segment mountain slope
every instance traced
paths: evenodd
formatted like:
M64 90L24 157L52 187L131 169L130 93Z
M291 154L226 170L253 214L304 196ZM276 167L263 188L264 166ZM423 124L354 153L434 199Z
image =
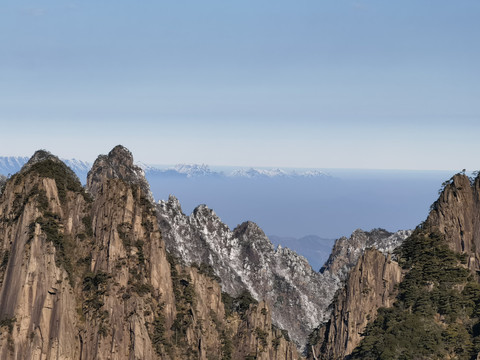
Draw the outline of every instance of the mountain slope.
M433 231L437 231L445 235L448 240L448 244L453 251L467 254L468 267L475 272L480 271L480 179L478 176L473 180L462 174L457 174L447 181L443 183L444 188L436 202L432 205L432 209L428 217L425 222L424 227Z
M385 254L391 254L412 232L409 230L401 230L394 233L389 232L383 229L374 229L369 232L358 229L348 238L344 237L336 240L330 256L324 265L320 270L321 273L329 272L334 274L339 277L342 281L346 280L349 272L355 265L360 256L364 253L366 249L373 248Z
M480 353L480 287L478 280L478 251L480 210L479 203L479 177L473 180L462 174L457 174L445 183L439 198L433 205L427 218L395 251L395 261L386 259L398 270L401 266L402 281L397 276L393 282L379 274L372 278L375 286L369 286L367 281L358 281L358 270L362 273L378 265L362 257L355 268L348 276L347 283L334 302L332 316L329 322L311 334L309 348L309 359L408 359L412 358L431 359L477 359ZM389 296L384 296L387 287L396 291L388 291ZM369 304L364 303L365 298L370 298ZM348 306L348 304L364 304L360 306ZM385 286L397 282L398 286ZM396 292L395 299L389 297Z
M0 198L0 358L97 359L123 358L136 359L205 359L220 358L243 359L250 356L259 359L298 359L295 346L285 338L280 330L271 326L269 304L257 302L244 294L237 298L222 296L220 287L216 280L194 268L178 265L166 251L143 175L130 166L133 160L130 152L122 147L117 147L106 156L101 156L95 163L88 177L88 193L84 190L74 173L57 158L44 151L37 152L18 174L9 179Z
M212 210L203 205L196 208L190 216L183 214L178 200L171 195L168 201L160 201L157 205L157 210L159 225L167 245L167 249L180 258L184 263L211 266L214 272L222 281L223 290L235 296L247 288L255 298L268 300L273 306L272 311L274 322L277 326L287 329L292 339L303 345L307 334L320 322L324 320L327 307L338 287L336 278L330 274L323 275L314 271L305 259L287 248L278 247L276 250L263 232L255 223L246 222L231 231Z
M336 295L333 305L332 314L328 322L315 330L309 337L309 345L307 351L312 358L335 360L342 359L351 354L354 349L360 342L362 334L370 319L375 319L378 308L391 306L394 302L397 291L396 287L402 278L402 272L400 267L396 262L391 260L390 255L386 256L375 249L368 249L360 256L356 265L350 272L345 285Z
M188 265L194 264L211 268L212 272L222 280L222 290L236 296L245 288L257 299L264 299L272 303L272 316L275 324L289 331L290 336L302 347L305 345L308 334L321 323L327 321L331 311L328 307L337 291L345 280L344 274L354 267L358 258L367 247L375 245L385 251L390 251L407 236L408 232L400 232L393 234L383 230L375 230L369 233L359 230L353 234L350 240L345 238L337 240L337 244L323 273L315 272L304 258L289 249L280 246L276 249L258 226L251 222L246 222L236 227L232 232L213 211L204 205L200 205L188 216L183 213L179 201L171 195L167 201L160 201L157 205L158 222L166 243L167 249ZM348 257L343 253L348 250Z
M0 174L6 175L12 175L20 171L23 166L29 161L29 157L8 157L0 156ZM91 167L91 163L75 159L61 159L69 168L73 170L78 177L84 182L86 178L87 174Z

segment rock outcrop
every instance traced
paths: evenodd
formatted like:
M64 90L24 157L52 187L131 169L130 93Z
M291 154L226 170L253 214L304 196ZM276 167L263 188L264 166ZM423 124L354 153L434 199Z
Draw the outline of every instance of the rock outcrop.
M88 174L87 181L87 188L92 194L96 194L100 189L105 179L111 179L118 178L130 184L138 185L146 195L150 201L153 201L153 196L150 190L150 186L146 180L144 171L141 167L134 165L133 154L123 146L119 145L110 151L108 155L100 155L94 163Z
M340 284L336 276L329 272L321 274L313 270L306 259L287 248L275 248L265 234L255 223L247 221L238 226L232 231L220 219L215 212L204 205L200 205L188 217L184 214L178 201L173 195L166 201L160 201L157 205L157 213L159 225L166 243L167 249L187 265L208 266L221 280L223 290L234 296L246 289L257 299L267 301L271 304L273 321L276 326L288 330L290 337L303 347L307 336L317 325L328 318L330 312L327 308Z
M349 356L362 339L361 335L369 322L374 320L379 307L392 307L396 295L396 285L401 283L402 277L410 274L405 275L397 263L388 256L382 255L379 251L368 250L360 257L363 249L374 247L387 253L402 243L412 232L402 232L385 237L379 241L370 241L368 234L356 231L350 240L338 239L331 256L322 271L333 271L347 278L345 286L337 295L332 305L332 315L329 321L315 330L309 338L308 357L312 359L343 359ZM438 199L433 205L426 221L419 226L418 231L422 231L426 234L438 234L438 239L444 239L449 248L456 253L465 254L466 265L459 264L459 269L468 267L472 274L478 275L480 268L480 226L480 178L472 179L463 174L457 174L444 183ZM348 272L348 268L356 258L360 259L354 269ZM374 237L384 231L376 229ZM428 300L424 300L424 306L428 307ZM425 293L430 293L427 286ZM408 241L414 243L411 237ZM405 287L403 292L409 292Z
M467 254L468 267L475 273L480 271L480 177L472 180L463 174L457 174L443 184L444 188L440 195L438 200L433 204L429 215L423 226L426 228L438 231L446 236L449 241L450 248L456 252Z
M389 232L383 229L374 229L368 232L358 229L351 234L350 238L343 237L335 241L332 251L326 263L320 270L321 273L329 272L338 276L341 281L345 281L351 269L356 265L359 258L365 251L366 249L373 248L385 254L390 254L413 232L410 230L401 230L394 233Z
M232 299L226 305L219 283L204 271L176 263L166 250L157 222L155 209L150 200L148 185L138 168L134 166L130 151L118 146L107 156L100 156L89 174L87 192L72 172L57 158L45 151L37 152L21 171L8 180L0 198L0 359L122 359L243 359L245 354L261 359L299 359L294 345L277 329L271 325L270 310L267 304Z
M308 352L310 359L319 359L332 360L345 359L361 341L367 323L375 318L378 308L391 306L395 300L396 292L396 287L402 279L401 267L394 261L392 261L390 255L385 255L376 249L368 249L359 258L358 262L350 272L345 285L337 294L333 305L332 314L328 322L317 329L310 335Z

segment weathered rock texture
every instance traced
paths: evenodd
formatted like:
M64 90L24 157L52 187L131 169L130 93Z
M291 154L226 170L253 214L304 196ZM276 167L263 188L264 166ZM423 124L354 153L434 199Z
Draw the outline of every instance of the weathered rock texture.
M400 283L402 274L400 266L390 258L392 253L411 234L411 230L404 230L393 233L378 228L368 232L358 229L349 238L343 237L337 240L329 258L320 271L325 274L329 273L338 277L340 283L342 284L330 306L331 314L329 319L314 330L309 336L306 351L309 359L342 359L349 355L362 339L361 335L369 321L373 320L376 316L378 308L389 306L393 303L395 296L395 286Z
M189 217L183 213L177 199L171 195L167 201L160 201L157 206L158 222L168 249L187 265L197 264L210 266L215 274L221 279L223 290L234 296L246 289L258 300L264 299L271 304L273 321L276 326L288 330L290 336L302 348L305 344L307 335L320 323L328 319L329 313L327 308L340 284L336 276L329 272L321 274L313 270L306 259L287 248L275 248L260 228L254 222L244 222L232 231L220 219L215 212L204 205L198 206Z
M88 193L83 189L74 174L57 158L44 151L37 152L21 172L9 179L0 198L0 359L220 359L224 358L243 359L244 354L256 354L258 359L298 359L295 346L271 326L270 309L264 304L247 303L226 313L220 286L216 280L194 268L177 265L167 253L158 226L147 183L138 169L132 166L133 159L129 151L118 146L107 156L101 156L95 163L88 177Z
M375 318L379 307L388 307L393 304L396 294L396 287L402 279L401 267L394 261L392 261L390 255L386 255L374 249L368 249L359 259L356 265L350 272L345 286L339 291L333 304L332 316L327 323L317 329L310 338L309 358L331 360L342 359L349 355L362 339L362 334L369 321Z
M444 188L440 195L439 199L432 205L432 209L423 227L438 231L446 236L453 251L467 254L468 267L474 272L480 271L480 178L478 177L474 180L469 179L466 175L458 174L443 184Z
M348 267L362 253L362 249L372 247L372 241L368 240L368 233L356 231L349 240L340 238L335 245L333 252L322 271L332 271L349 279L332 304L332 316L330 320L311 334L309 343L315 345L309 348L309 359L342 359L349 355L360 342L362 332L368 322L374 319L378 308L392 306L395 294L395 284L400 283L402 275L398 264L390 258L368 250L361 258L353 270L348 274ZM457 174L444 183L438 200L433 204L428 218L420 226L427 231L442 233L453 251L467 255L467 265L474 275L479 273L480 265L480 178L471 179L463 174ZM412 232L400 232L387 237L380 241L374 241L373 246L388 253L400 244ZM376 229L375 238L384 231Z
M401 245L406 238L411 235L412 230L401 230L394 233L389 232L383 229L374 229L369 232L358 229L348 238L344 237L336 240L330 256L325 264L319 272L329 272L338 276L341 281L345 281L349 272L356 264L360 256L364 253L366 249L373 248L385 254L391 254L395 248Z
M150 187L147 181L146 182L144 171L138 166L133 163L133 157L130 151L121 145L117 145L108 155L100 155L95 162L87 177L87 187L90 192L96 193L103 184L102 180L118 178L130 184L138 185L149 200L153 201L153 195L151 194Z

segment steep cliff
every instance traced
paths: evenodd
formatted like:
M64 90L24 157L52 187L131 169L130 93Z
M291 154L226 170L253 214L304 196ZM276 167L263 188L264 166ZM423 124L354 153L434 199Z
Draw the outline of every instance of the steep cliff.
M177 199L171 195L167 201L160 201L157 206L158 222L168 249L186 264L209 267L221 280L223 290L234 296L238 295L243 289L248 289L256 299L264 299L272 304L272 315L275 326L288 330L290 337L303 347L306 339L312 329L329 316L327 308L340 284L336 276L329 272L322 274L315 272L304 258L287 248L275 248L260 228L254 222L244 222L232 231L220 219L215 212L204 205L200 205L188 217L183 213Z
M308 352L310 358L330 360L342 359L346 356L350 355L353 350L360 342L364 331L369 321L375 318L379 307L390 307L395 300L396 286L400 283L402 276L401 268L396 262L391 260L390 255L385 255L376 249L368 249L360 256L356 265L350 272L345 285L337 294L333 305L332 314L328 322L318 328L310 335Z
M469 179L465 174L457 174L443 184L444 187L438 199L433 205L430 213L423 227L445 234L451 249L456 252L467 254L468 267L475 272L480 271L480 178L478 177L474 180Z
M332 305L332 318L310 335L309 359L405 359L410 358L447 359L467 359L478 358L480 350L480 288L478 281L479 255L477 251L479 243L479 177L473 180L462 174L458 174L444 183L438 200L433 205L427 219L406 240L388 242L401 245L394 251L398 264L378 253L366 252L348 276L345 286L338 294ZM332 261L327 262L326 271L333 269L337 271L352 260L352 251L345 246L332 253ZM370 268L371 281L361 275Z
M157 224L156 213L151 201L149 189L141 171L133 165L131 153L123 147L117 147L106 156L100 156L89 173L87 192L83 189L75 175L57 158L45 151L37 152L18 174L9 179L0 198L0 358L31 359L200 359L243 358L243 354L257 354L257 359L298 359L295 346L284 337L278 337L279 331L271 326L270 311L267 305L232 299L225 306L220 286L214 278L194 267L186 267L179 264L167 253Z
M8 324L8 333L2 326L1 347L1 359L14 358L20 359L80 357L81 349L79 330L81 326L76 310L80 305L72 295L77 274L74 259L81 258L84 251L83 246L73 246L76 236L84 232L83 217L87 216L87 205L91 200L85 193L73 173L56 158L42 151L36 153L20 172L8 181L0 199L0 234L2 263L0 271L0 320L2 325Z
M330 255L324 266L321 268L320 273L329 272L338 276L340 280L345 281L351 269L356 265L359 258L367 249L374 248L385 254L390 254L413 232L410 230L403 230L392 233L382 229L374 229L369 232L358 229L351 234L350 238L342 237L336 240L334 246Z

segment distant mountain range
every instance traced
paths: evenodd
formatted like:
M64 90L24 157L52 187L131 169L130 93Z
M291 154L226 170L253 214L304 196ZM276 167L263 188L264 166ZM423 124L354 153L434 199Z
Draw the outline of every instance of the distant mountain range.
M12 156L8 157L0 157L0 173L6 176L16 174L22 167L30 159L27 157L15 157ZM69 167L81 178L86 177L87 172L91 169L92 164L81 160L73 159L60 159Z
M285 178L292 177L290 178L303 177L307 178L320 177L330 177L330 175L321 171L313 169L301 171L280 169L281 168L232 168L227 171L212 170L207 164L179 164L168 167L162 166L154 166L141 163L136 164L145 170L146 175L157 175L176 176L189 178L200 177L219 177L242 178L273 178L278 177Z
M280 169L281 168L233 168L228 171L218 171L212 170L207 164L179 164L171 166L153 165L138 162L137 165L144 170L147 175L159 175L171 177L193 178L198 177L220 177L243 178L274 178L278 177L287 178L289 177L294 178L298 177L311 178L326 178L331 176L326 173L315 169L301 171ZM6 175L18 172L24 164L28 161L28 157L0 157L0 174ZM86 176L92 165L91 163L75 159L62 159L77 175L84 184Z

